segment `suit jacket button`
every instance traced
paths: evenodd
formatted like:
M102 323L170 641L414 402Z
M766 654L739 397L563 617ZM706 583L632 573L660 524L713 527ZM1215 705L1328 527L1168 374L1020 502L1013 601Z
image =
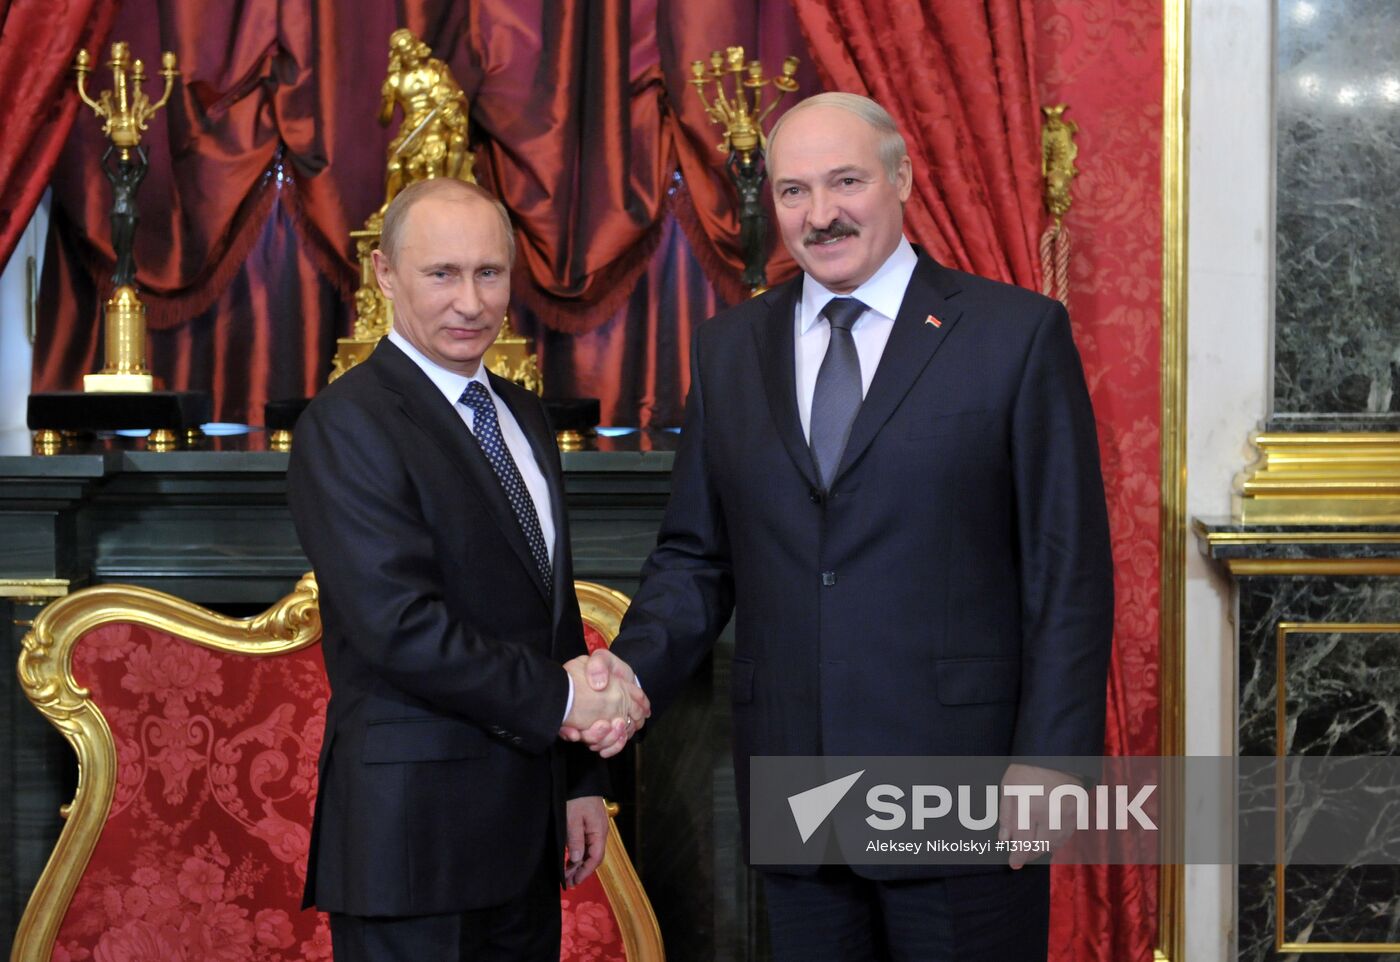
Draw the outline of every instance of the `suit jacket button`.
M837 582L837 577L835 571L826 571L821 574L821 582L823 586L834 586Z

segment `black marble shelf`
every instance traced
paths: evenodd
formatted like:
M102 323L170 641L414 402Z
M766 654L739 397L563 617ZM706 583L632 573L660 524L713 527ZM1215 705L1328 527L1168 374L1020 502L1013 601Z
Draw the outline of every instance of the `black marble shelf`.
M1269 432L1290 433L1339 433L1344 432L1373 433L1400 432L1400 413L1352 414L1329 415L1323 414L1293 414L1277 413L1267 419L1264 429Z

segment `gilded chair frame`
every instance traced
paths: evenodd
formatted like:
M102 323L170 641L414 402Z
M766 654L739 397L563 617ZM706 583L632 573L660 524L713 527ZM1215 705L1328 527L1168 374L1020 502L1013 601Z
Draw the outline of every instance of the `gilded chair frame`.
M22 643L18 664L19 683L30 701L71 744L78 758L78 785L72 802L60 809L66 823L19 923L11 954L12 962L49 959L62 921L108 817L115 792L117 757L113 735L102 713L72 674L72 653L77 641L90 631L106 623L132 623L182 637L207 648L239 654L272 655L293 652L318 642L322 634L315 577L308 575L301 579L295 590L260 615L244 619L229 618L161 592L135 586L109 585L90 587L60 599L40 612Z

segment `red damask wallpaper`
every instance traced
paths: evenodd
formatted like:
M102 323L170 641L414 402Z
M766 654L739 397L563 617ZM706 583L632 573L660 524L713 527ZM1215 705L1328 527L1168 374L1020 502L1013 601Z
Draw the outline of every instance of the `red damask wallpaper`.
M1074 204L1065 222L1073 237L1070 312L1098 418L1116 566L1117 613L1106 750L1113 755L1153 755L1159 751L1159 575L1161 290L1162 224L1161 175L1163 15L1161 0L1035 0L1041 102L1069 104L1066 117L1079 123L1079 176L1073 184ZM1151 960L1156 925L1156 870L1148 866L1058 868L1051 939L1052 958L1059 960Z

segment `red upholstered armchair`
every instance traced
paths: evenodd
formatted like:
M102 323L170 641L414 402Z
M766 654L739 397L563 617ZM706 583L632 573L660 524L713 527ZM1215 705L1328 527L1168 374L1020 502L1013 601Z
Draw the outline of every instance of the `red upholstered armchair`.
M18 665L21 683L31 701L66 736L78 755L79 782L64 828L21 921L10 957L17 962L146 962L331 960L330 936L323 914L299 910L327 692L319 646L320 626L315 580L307 575L290 595L254 619L230 619L156 591L113 584L78 591L43 611L24 641ZM661 959L657 922L613 827L608 859L594 882L563 894L566 960ZM605 641L613 635L627 599L596 585L579 584L580 598L591 599L590 629Z

